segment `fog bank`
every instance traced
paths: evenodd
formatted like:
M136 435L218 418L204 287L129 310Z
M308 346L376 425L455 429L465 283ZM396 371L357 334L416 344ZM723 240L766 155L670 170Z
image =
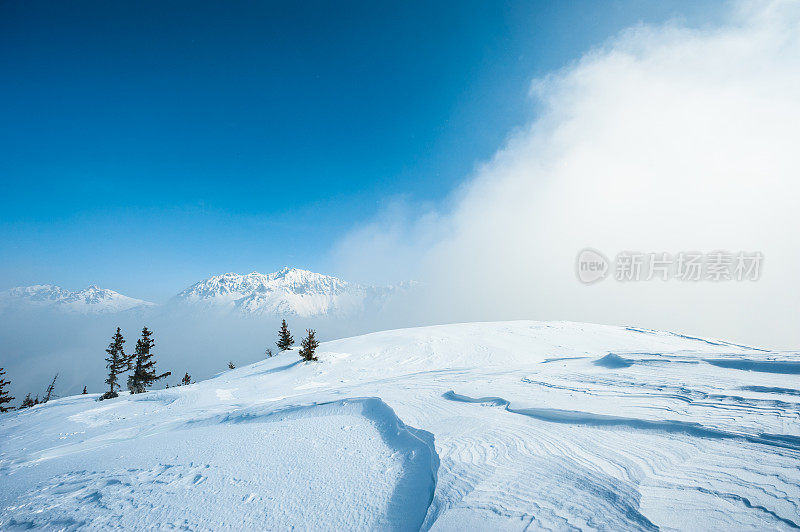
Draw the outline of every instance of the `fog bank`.
M640 325L787 349L800 347L800 281L795 273L800 262L800 226L793 211L800 199L800 3L774 2L765 4L732 4L727 23L715 28L689 29L677 23L631 28L569 66L531 84L531 102L539 111L535 121L516 133L437 209L395 205L373 222L355 229L335 246L331 258L345 278L373 280L411 278L421 281L427 292L414 303L397 309L397 322L438 322L524 318ZM592 246L612 259L620 252L762 252L764 259L760 280L744 282L678 281L620 282L610 278L588 287L576 280L575 261L579 250Z

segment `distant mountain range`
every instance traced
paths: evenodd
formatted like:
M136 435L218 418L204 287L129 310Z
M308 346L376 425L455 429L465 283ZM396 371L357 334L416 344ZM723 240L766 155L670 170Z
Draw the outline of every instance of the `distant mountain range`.
M265 274L255 272L247 274L228 273L211 277L192 285L175 296L164 306L120 294L114 291L93 286L74 292L52 285L38 285L14 288L0 293L0 309L33 308L51 309L78 314L105 314L140 309L152 309L226 312L248 316L295 316L302 317L345 316L380 308L395 292L409 288L411 283L394 286L365 286L347 282L334 277L296 268L285 267L277 272Z
M16 308L41 309L52 309L75 314L103 314L121 312L139 308L151 308L157 306L153 303L129 297L109 289L100 288L94 285L78 291L72 291L53 285L46 284L23 287L17 287L0 293L0 309L12 310Z

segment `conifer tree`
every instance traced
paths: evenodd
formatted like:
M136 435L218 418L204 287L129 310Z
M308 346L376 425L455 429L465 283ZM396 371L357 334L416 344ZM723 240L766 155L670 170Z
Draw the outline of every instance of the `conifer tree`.
M166 372L162 374L157 374L155 367L156 362L152 359L154 355L151 351L156 342L151 338L152 332L145 326L142 331L142 336L137 342L134 354L135 362L133 374L128 377L128 388L132 394L145 392L150 387L157 381L170 375L172 372Z
M315 331L312 329L307 329L307 336L301 341L301 348L299 353L302 359L306 361L317 361L318 359L315 355L315 351L319 344L315 337Z
M29 408L35 405L34 401L31 397L30 393L29 392L23 400L19 408L21 409L28 408Z
M279 339L276 344L280 351L284 351L289 349L294 343L292 335L291 335L286 322L284 318L281 327L279 331Z
M136 349L134 352L130 354L123 356L123 363L124 367L123 372L130 372L134 371L137 357ZM138 346L138 339L137 341L137 348Z
M10 396L7 389L8 385L10 385L10 381L3 380L3 377L5 374L4 368L0 368L0 413L4 413L12 410L12 407L3 406L15 399L11 396Z
M123 345L125 341L122 335L119 326L116 331L109 346L106 350L108 357L105 359L107 363L106 367L109 369L109 375L105 382L110 385L109 391L102 395L100 399L110 399L118 396L117 389L119 389L118 379L119 375L127 370L128 364L128 359L125 355Z
M87 389L87 388L85 385L82 392L83 395L88 394Z
M187 371L181 381L181 385L187 385L191 384L191 378Z
M58 376L58 372L54 378L50 385L46 388L45 395L44 399L43 399L42 403L47 403L51 398L53 394L56 380Z

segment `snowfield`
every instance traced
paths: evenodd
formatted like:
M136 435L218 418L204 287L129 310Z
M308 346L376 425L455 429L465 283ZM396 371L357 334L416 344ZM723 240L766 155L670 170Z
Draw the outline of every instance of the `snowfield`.
M96 395L66 397L31 409L0 416L0 529L138 528L346 530L350 529L449 530L597 529L606 530L790 530L800 526L800 354L775 352L651 330L582 324L523 322L461 324L389 331L322 343L318 363L301 363L294 350L197 384L99 402Z

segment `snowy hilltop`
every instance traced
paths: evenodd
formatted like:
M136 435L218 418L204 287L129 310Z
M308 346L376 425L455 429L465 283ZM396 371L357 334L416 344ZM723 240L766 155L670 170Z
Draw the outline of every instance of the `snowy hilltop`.
M363 286L345 281L335 277L295 268L286 267L274 273L264 274L255 272L247 274L228 273L211 277L195 284L178 294L173 300L173 304L206 310L229 311L242 315L289 316L309 317L349 315L381 304L393 291L393 287L379 287Z
M93 285L78 291L71 291L54 285L44 284L9 289L0 293L0 308L13 309L23 308L28 309L56 310L76 314L99 314L120 312L138 308L149 308L155 305L150 302L126 296L112 290L103 288Z
M800 388L800 354L775 352L659 331L573 323L518 322L460 324L388 331L322 343L315 362L301 362L295 349L198 383L98 402L98 393L63 398L0 416L0 529L35 528L393 530L661 530L788 530L800 527ZM88 391L102 392L99 382Z

